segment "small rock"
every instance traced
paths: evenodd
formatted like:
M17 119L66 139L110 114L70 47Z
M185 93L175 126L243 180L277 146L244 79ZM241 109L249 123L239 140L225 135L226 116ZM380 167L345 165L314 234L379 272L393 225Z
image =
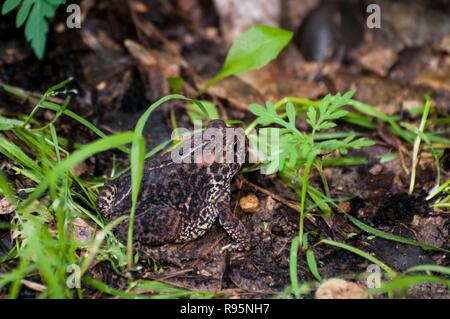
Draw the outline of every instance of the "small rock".
M240 199L239 203L242 210L243 211L249 213L254 213L258 211L259 209L259 200L257 196L253 194L250 194L241 198Z
M317 299L367 299L368 297L365 293L363 288L357 284L352 282L347 281L340 279L330 279L321 284L319 288L316 290L315 297Z

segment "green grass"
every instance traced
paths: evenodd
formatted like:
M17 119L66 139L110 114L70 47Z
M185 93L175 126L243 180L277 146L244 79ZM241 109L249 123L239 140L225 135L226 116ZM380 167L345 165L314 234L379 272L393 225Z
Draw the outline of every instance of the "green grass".
M406 142L413 145L410 192L412 192L415 182L416 169L421 140L425 141L435 158L438 184L440 179L439 160L436 151L439 147L438 143L449 146L450 140L435 133L426 133L424 130L431 108L430 98L426 97L419 129L405 122L398 123L399 118L388 116L369 105L352 99L349 92L345 101L339 102L340 95L337 95L337 107L329 106L330 96L317 101L293 97L284 98L273 105L267 103L267 111L258 106L249 109L257 116L256 120L247 127L246 132L250 132L258 125L268 126L276 124L292 132L297 142L293 144L291 136L285 146L281 140L281 152L287 153L290 161L283 164L275 170L283 179L299 196L299 203L298 207L300 215L299 236L293 239L291 246L290 263L291 292L298 298L300 284L295 274L299 263L298 259L305 257L307 266L316 280L320 281L321 277L315 260L313 248L309 247L307 238L304 234L304 219L307 213L319 209L323 214L328 215L334 211L339 212L340 208L329 195L329 188L322 170L324 166L359 165L367 163L367 158L347 158L345 148L342 156L338 157L323 156L318 157L319 153L327 155L326 150L339 149L341 145L340 141L351 142L356 135L364 136L364 133L335 131L331 133L321 133L320 137L316 136L316 129L321 125L320 114L328 112L326 105L335 112L341 112L336 116L331 115L332 120L336 119L353 124L364 130L376 128L372 122L374 118L386 123L394 135ZM404 244L417 246L425 250L432 250L450 253L446 249L434 247L417 241L387 233L366 225L354 217L347 215L349 222L363 231L375 236ZM387 265L373 256L359 249L346 244L323 238L318 242L349 251L381 267L392 280L399 275ZM439 197L434 206L438 208L449 208L450 195L446 195L450 188L448 181L430 193L429 199ZM407 283L414 284L414 280L406 281L402 277L382 289L371 291L379 293L388 292L388 296L393 296L397 288L405 288ZM296 131L294 119L298 116L305 116L312 129L311 134ZM312 169L316 169L321 177L324 193L309 184L309 174ZM358 147L370 146L366 140L362 139L354 145ZM323 119L325 129L337 126L332 123L327 125L327 119ZM341 106L347 106L346 111L340 111ZM352 144L347 144L350 149ZM302 175L297 175L300 170ZM303 237L303 241L298 240ZM430 277L432 281L436 279ZM289 119L288 123L285 118Z
M145 144L142 134L144 126L153 111L162 104L172 99L192 101L181 95L170 95L151 105L138 121L134 131L124 132L108 136L90 123L68 110L70 100L66 99L62 105L47 101L48 97L56 95L66 82L48 90L40 100L33 99L20 89L0 84L8 92L18 97L36 102L36 106L28 116L19 115L15 118L0 116L0 153L9 159L8 171L30 181L34 186L27 188L28 198L20 199L15 195L19 190L0 173L0 190L16 208L12 224L4 227L11 227L17 235L13 249L1 262L9 271L0 275L0 289L8 289L9 298L18 297L24 279L35 278L46 287L39 297L60 298L84 297L83 289L69 289L66 284L68 276L67 266L73 264L80 265L81 282L111 296L123 298L145 298L214 297L213 293L182 289L151 281L128 280L128 290L122 292L88 276L88 268L97 260L108 261L116 272L133 271L132 230L131 225L126 248L114 238L111 229L128 217L133 220L142 173L143 161L168 145L170 140L145 154ZM324 150L341 147L340 138L349 142L362 133L336 132L311 134L299 132L293 125L296 115L306 114L312 126L319 127L324 121L310 108L307 114L291 106L285 113L279 113L273 108L271 115L278 123L284 125L312 149L302 161L302 154L295 155L299 160L293 164L303 166L303 175L298 176L297 166L292 167L287 164L278 172L299 195L300 233L292 242L290 259L291 293L298 298L323 280L316 262L314 251L318 244L325 244L350 251L380 266L392 280L387 282L379 289L372 290L371 293L394 293L417 282L432 281L447 283L448 268L436 266L423 267L419 266L403 274L397 274L387 265L373 256L357 248L325 238L315 232L303 232L303 221L307 213L317 209L326 215L339 210L335 199L309 184L308 178L310 169L322 170L323 166L356 165L367 163L365 158L337 157L316 157ZM98 212L95 206L95 198L102 183L97 178L83 179L75 175L71 169L91 156L112 149L117 149L130 157L130 166L120 171L117 176L130 169L133 174L133 207L129 215L109 223ZM61 116L67 116L94 132L99 138L87 144L78 146L73 150L68 150L68 140L57 135L56 124ZM72 235L71 222L76 216L92 222L98 234L88 244L76 242ZM444 252L449 252L422 243L380 231L364 224L352 216L347 216L351 223L365 232L389 240ZM303 257L316 283L302 283L297 279L298 260ZM40 109L52 110L56 115L47 123L42 125L35 118ZM448 181L430 193L429 199L440 198L438 204L443 205L441 194L445 194L449 186ZM439 275L411 275L410 272L435 270ZM318 242L311 246L308 241L310 236L316 237ZM149 292L135 294L133 288ZM346 118L349 113L341 112L338 117ZM313 103L313 107L320 109L319 103ZM326 113L326 108L322 105L321 113ZM81 248L87 254L80 254ZM290 122L283 121L286 116Z
M39 99L16 87L0 83L1 89L14 96L36 105L29 115L14 114L7 117L0 115L0 153L9 160L6 168L12 181L0 172L0 190L15 208L11 224L1 223L0 228L10 229L14 235L14 245L10 252L0 260L0 291L6 291L11 298L18 297L25 279L45 285L38 298L84 298L85 289L70 289L66 284L71 275L67 271L67 265L80 265L81 283L107 295L120 298L208 298L225 296L209 292L183 289L155 281L129 279L135 269L136 255L133 251L133 223L143 171L143 161L176 141L166 141L147 153L142 133L145 125L154 110L169 100L182 100L192 121L215 118L219 115L216 106L208 100L197 101L178 94L183 91L184 79L171 77L169 84L174 94L164 97L150 106L139 119L134 130L111 135L107 135L90 122L69 110L70 98L65 98L61 105L48 99L62 93L69 79L50 88ZM243 171L251 171L265 167L269 172L276 173L298 195L299 233L291 242L290 257L290 285L276 297L301 297L324 280L316 261L315 248L324 245L346 250L368 260L383 269L388 278L379 289L370 290L372 294L386 293L390 296L403 296L411 285L424 282L440 282L448 285L449 268L433 265L418 265L401 274L397 273L388 265L371 254L348 244L331 240L315 230L304 232L304 220L312 213L328 216L334 213L343 213L337 203L348 199L331 198L331 192L324 171L324 167L362 165L368 162L368 158L347 156L347 150L373 145L366 137L377 129L375 120L383 122L397 138L412 147L410 193L414 189L416 170L420 151L431 152L436 161L437 185L427 196L436 209L450 210L450 181L440 182L439 161L443 148L449 148L450 140L445 137L446 131L432 131L434 125L448 124L450 119L432 117L435 111L429 99L425 99L424 106L414 109L412 115L423 114L418 128L409 123L400 122L399 116L387 116L375 107L352 98L353 91L316 100L304 99L300 97L286 97L273 104L269 102L265 106L253 105L249 107L257 119L245 128L247 134L258 126L263 129L281 128L281 164L277 166L271 161L248 167ZM109 222L98 212L95 203L98 191L105 181L97 177L81 178L75 175L72 168L92 156L115 148L131 161L128 167L114 166L112 179L128 171L132 173L132 208L128 216ZM236 40L226 58L223 67L195 97L204 94L210 86L224 78L262 67L275 58L292 38L291 33L281 29L256 25ZM76 145L72 150L68 139L58 134L57 125L61 117L66 117L94 133L98 138L85 145ZM87 275L89 268L96 261L109 262L112 270L127 278L127 288L121 291ZM378 230L349 215L345 215L350 223L368 234L403 244L414 245L426 250L448 251ZM89 243L77 242L73 235L73 219L78 217L90 222L97 234ZM125 246L118 242L110 230L129 218L128 240ZM304 257L314 282L301 282L296 274ZM35 117L43 109L53 111L54 117L46 123L40 123ZM310 127L310 132L301 132L296 125L296 118L304 116ZM314 187L309 181L310 172L315 170L319 174L323 185ZM341 123L351 123L354 131L342 130ZM28 185L24 187L14 183L15 179L28 180ZM393 153L379 159L385 162L394 159L397 155ZM29 196L23 200L16 195L20 190ZM177 127L175 115L172 109L171 120L173 127ZM12 0L7 2L10 9L20 2ZM241 121L229 120L229 124L247 125ZM427 147L420 148L422 140Z
M21 189L16 189L4 174L0 174L0 190L16 208L11 227L16 235L13 250L0 261L10 271L0 274L0 290L8 289L9 298L18 297L24 278L36 278L46 287L39 297L58 298L83 297L83 289L72 290L65 285L68 278L67 265L80 265L82 280L89 283L95 282L86 274L94 260L107 260L113 269L119 270L127 266L132 267L129 257L132 252L128 244L128 252L114 237L111 232L112 228L125 219L124 217L109 223L96 211L95 200L99 187L103 184L96 179L81 179L72 172L73 167L98 153L113 149L120 149L131 157L131 169L133 177L133 194L139 192L136 188L142 177L142 164L144 160L168 143L164 143L145 155L142 133L143 128L152 111L161 104L171 99L187 99L182 96L168 96L149 107L138 122L134 131L124 132L108 136L103 133L91 123L79 117L67 109L68 101L61 105L47 101L48 97L55 95L67 82L47 90L29 116L20 116L16 119L1 117L0 153L10 160L8 170L18 178L29 180L34 185L27 188L28 197L23 200L15 196ZM71 151L67 150L67 140L57 135L55 125L58 118L65 114L96 133L100 138ZM76 242L73 236L72 221L76 216L92 222L97 230L96 236L87 244ZM54 110L55 118L43 126L34 118L42 108ZM4 89L18 97L34 101L22 90L1 84ZM183 296L198 293L179 290L176 294ZM170 290L170 285L158 284ZM158 297L157 289L153 297ZM132 201L136 203L136 195ZM131 144L131 150L126 146ZM81 254L81 249L87 253Z

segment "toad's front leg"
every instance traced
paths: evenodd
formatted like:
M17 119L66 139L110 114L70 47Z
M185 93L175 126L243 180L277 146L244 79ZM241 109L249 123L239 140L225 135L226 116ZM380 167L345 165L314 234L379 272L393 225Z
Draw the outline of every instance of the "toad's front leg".
M227 233L235 242L227 245L221 248L221 252L228 251L237 251L250 250L252 247L250 237L245 227L241 221L235 216L230 208L229 203L229 195L227 192L224 196L223 200L219 200L217 204L219 223L224 229Z

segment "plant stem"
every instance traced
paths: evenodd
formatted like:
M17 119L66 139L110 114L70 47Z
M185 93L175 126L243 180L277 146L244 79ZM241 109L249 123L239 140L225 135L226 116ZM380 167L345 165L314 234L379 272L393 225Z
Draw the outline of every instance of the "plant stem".
M416 169L418 162L418 157L421 141L421 139L420 134L417 134L414 144L413 150L412 161L411 177L410 179L409 194L412 194L414 190L416 175ZM430 104L430 99L427 95L424 109L419 127L419 132L423 134L425 127L430 109L431 103Z

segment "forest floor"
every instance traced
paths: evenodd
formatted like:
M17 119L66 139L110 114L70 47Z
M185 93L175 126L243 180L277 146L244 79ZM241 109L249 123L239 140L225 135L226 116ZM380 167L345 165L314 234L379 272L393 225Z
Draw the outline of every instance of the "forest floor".
M299 212L300 184L281 173L268 175L244 170L233 180L231 208L258 240L256 247L248 252L221 254L219 249L230 240L218 224L199 239L182 245L167 245L161 260L141 260L133 271L125 271L122 263L112 257L117 246L112 240L96 250L97 255L84 274L83 296L89 298L117 296L122 297L161 294L167 297L189 296L212 297L287 297L297 294L310 298L323 279L340 278L352 281L364 288L372 261L351 248L375 258L398 275L409 279L407 298L449 298L448 274L437 272L438 280L423 280L407 271L417 265L436 265L449 270L450 228L449 202L436 201L447 198L450 187L430 199L430 194L437 184L443 185L450 178L450 17L437 19L431 6L420 11L404 10L404 15L391 19L387 8L384 24L417 21L413 28L397 29L397 33L382 34L365 31L356 48L346 51L344 57L330 57L321 62L308 62L301 55L297 35L276 59L263 68L223 79L199 97L214 103L220 118L249 124L256 118L247 107L253 103L264 104L266 100L276 102L291 97L317 101L325 95L355 91L353 99L380 112L373 115L352 110L360 116L353 121L339 120L329 134L354 132L373 141L373 146L350 150L347 155L332 153L348 161L324 163L322 176L317 169L311 169L308 184L334 200L328 214L311 202L307 202L309 218L305 219L304 232L309 234L308 245L298 252L298 264L293 273L311 289L293 290L291 241L299 234L300 216ZM174 91L167 78L184 79L182 94L192 97L220 70L236 34L246 31L247 25L236 12L216 9L213 5L193 0L183 6L180 1L81 1L83 16L82 29L65 29L65 12L59 12L52 23L44 59L37 60L25 40L22 29L16 29L14 15L1 16L0 25L0 83L12 88L15 94L0 85L0 114L6 118L24 120L48 88L70 77L72 81L65 86L66 94L49 97L49 101L62 106L66 95L71 97L68 109L90 122L107 135L133 130L139 118L149 105ZM10 294L18 277L22 287L15 296L32 298L45 291L48 283L39 268L20 269L21 251L27 244L18 233L26 230L14 227L21 216L2 207L0 234L0 296ZM183 102L168 102L152 113L144 131L148 150L170 139L173 126L193 128ZM114 149L91 156L78 165L74 180L81 179L91 186L95 195L101 182L129 164L127 153ZM72 118L61 115L55 123L55 133L65 140L64 147L70 152L99 138L93 131ZM2 153L0 166L21 200L37 185L33 178L21 173L20 166ZM80 237L91 237L100 230L98 220L104 218L87 203L83 206L90 214L80 213L72 222ZM419 154L413 152L416 133L402 126L403 121L419 128L427 97L431 100L431 108L424 131L431 140L422 142ZM306 1L310 4L289 13L281 27L295 31L318 1ZM0 135L21 148L33 159L32 146L20 140L20 131L0 128ZM252 213L242 211L242 198L255 194L259 208ZM56 113L47 109L36 112L34 126L50 122ZM58 214L47 192L37 201L52 214ZM56 232L59 228L57 220L42 213L49 228ZM414 192L409 193L412 169L415 155L417 159ZM296 126L307 133L309 129L305 116L298 116ZM90 253L86 247L73 250L75 259ZM326 243L325 239L348 245L349 249ZM67 188L75 193L81 190L75 182ZM413 138L405 138L402 132L414 133ZM176 257L180 251L185 257L181 260ZM31 256L27 261L32 265L35 259ZM324 175L329 189L324 188Z

